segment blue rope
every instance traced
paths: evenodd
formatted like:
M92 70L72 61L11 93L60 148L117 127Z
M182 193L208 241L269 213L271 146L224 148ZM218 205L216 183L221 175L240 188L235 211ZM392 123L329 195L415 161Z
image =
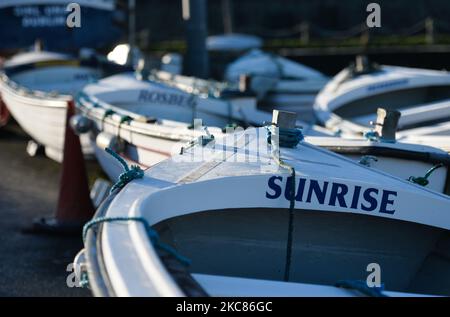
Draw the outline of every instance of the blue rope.
M268 133L268 138L267 140L270 145L271 143L271 139L274 132L273 130L274 128L278 128L279 144L282 147L294 148L300 142L304 140L304 137L302 132L301 129L295 128L292 129L282 128L277 127L274 125L270 125L272 126L267 127Z
M120 120L120 124L122 124L126 122L130 122L134 119L133 118L127 115L123 115L125 116L122 116Z
M364 137L368 140L373 141L377 141L379 140L379 136L378 133L372 130L370 131L368 131L364 133Z
M92 227L96 226L101 223L108 222L129 221L133 221L140 222L145 228L149 238L153 245L157 248L168 253L173 256L181 263L187 266L192 262L187 258L179 254L175 249L168 245L161 242L158 234L150 225L145 218L141 217L99 217L94 219L93 219L84 225L83 230L83 241L86 242L87 233Z
M105 148L105 151L111 155L123 166L124 170L124 172L120 174L118 181L113 185L110 191L111 194L114 190L123 188L126 185L133 180L143 178L144 174L144 172L139 166L135 165L131 165L131 168L129 167L125 160L116 153L111 149L109 148Z
M292 258L292 251L294 224L294 214L296 199L295 201L296 183L295 179L296 177L296 172L294 167L284 162L281 158L274 156L273 158L279 166L289 170L291 174L290 179L291 184L290 193L289 217L288 220L288 233L286 247L285 267L284 276L284 281L289 281L290 277L290 273ZM291 129L279 128L279 145L285 147L295 147L298 143L304 139L303 135L300 129ZM267 141L271 145L272 132L272 128L277 128L273 123L270 127L266 127L268 132Z
M335 286L337 287L356 290L362 293L367 296L374 297L388 297L387 295L383 293L384 289L384 287L383 286L379 287L369 287L365 281L355 280L342 280L344 281L339 281Z
M87 272L83 272L81 275L79 284L80 284L81 287L84 288L89 286L89 281Z

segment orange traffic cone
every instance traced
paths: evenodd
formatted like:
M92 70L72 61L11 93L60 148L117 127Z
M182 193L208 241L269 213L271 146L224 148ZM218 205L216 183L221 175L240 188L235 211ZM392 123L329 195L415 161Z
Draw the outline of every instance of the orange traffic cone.
M67 111L63 161L59 195L57 209L53 218L42 218L35 221L31 230L34 233L78 234L80 234L83 224L93 217L95 210L91 200L85 164L79 136L74 133L69 123L70 119L75 113L75 106L72 99L68 104Z

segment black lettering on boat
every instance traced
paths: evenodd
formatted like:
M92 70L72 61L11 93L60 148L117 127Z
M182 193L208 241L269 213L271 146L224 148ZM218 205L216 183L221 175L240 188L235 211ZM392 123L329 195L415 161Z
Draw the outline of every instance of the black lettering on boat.
M281 186L276 183L277 180L282 181L282 177L280 176L272 176L269 180L268 184L269 188L275 193L271 194L266 191L266 197L270 199L275 199L281 196L282 190Z
M391 215L395 213L395 197L397 197L397 192L388 190L381 190L369 187L364 189L359 185L351 186L346 184L315 180L302 178L296 179L296 185L295 192L292 188L292 177L271 176L268 181L268 189L265 194L267 199L277 199L282 197L289 202L294 194L296 201L303 202L304 195L306 192L306 199L305 203L324 205L335 207L347 208L371 212L376 210L380 213L389 214Z
M388 205L392 205L394 204L394 200L393 199L389 199L391 195L395 197L397 196L397 193L393 191L385 190L384 190L382 194L382 197L380 205L380 213L392 214L396 213L394 209L388 210Z
M370 194L373 193L378 194L379 191L377 189L373 188L369 188L365 190L363 194L364 200L369 204L368 206L363 203L361 203L361 209L365 211L374 211L377 207L377 203L378 205L377 199Z
M357 209L359 201L360 193L362 188L360 187L362 186L355 186L354 192L353 195L352 202L350 208L355 209Z
M191 96L187 97L181 94L173 93L169 93L162 91L158 91L140 90L138 97L138 101L143 102L157 103L161 104L178 106L191 107L195 105L195 97Z
M310 184L309 188L306 202L310 203L312 198L312 196L313 192L315 196L319 203L319 204L323 205L325 201L325 198L328 187L328 182L324 182L323 188L321 188L319 182L315 180L310 180Z
M331 206L335 206L336 204L336 199L339 203L339 206L342 207L346 208L347 206L345 199L345 196L348 192L348 187L344 184L337 183L333 183L332 186L331 192L328 205L329 204Z

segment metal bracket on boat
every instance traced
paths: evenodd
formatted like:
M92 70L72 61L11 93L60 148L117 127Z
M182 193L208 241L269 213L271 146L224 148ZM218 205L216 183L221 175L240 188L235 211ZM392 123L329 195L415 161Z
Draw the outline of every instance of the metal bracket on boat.
M272 150L274 155L279 155L279 147L287 147L291 148L295 147L298 143L304 139L301 129L296 128L296 113L284 111L274 110L273 112L273 116L271 125L268 129L268 143L273 145L273 149Z
M78 286L90 288L89 286L89 282L87 273L88 271L86 258L85 249L82 249L76 256L74 260L73 265L75 276Z
M379 159L375 156L369 155L365 155L363 156L362 156L358 163L365 166L370 167L371 167L371 163L372 161L377 162L378 160Z
M185 150L190 148L198 144L198 145L205 146L214 141L215 139L214 135L212 135L209 131L207 127L202 127L206 134L206 136L204 135L199 136L197 139L192 140L188 142L186 146L181 147L179 154L183 155ZM194 119L194 130L197 126Z
M377 108L377 118L375 122L371 121L370 124L375 127L373 130L365 134L368 139L374 141L379 141L392 143L396 143L396 133L401 113L396 110L389 110L382 108Z
M206 138L205 136L201 136L200 139L201 145L204 146L208 144L213 141L214 141L215 138L214 135L211 134L206 126L202 128L205 132L206 134Z

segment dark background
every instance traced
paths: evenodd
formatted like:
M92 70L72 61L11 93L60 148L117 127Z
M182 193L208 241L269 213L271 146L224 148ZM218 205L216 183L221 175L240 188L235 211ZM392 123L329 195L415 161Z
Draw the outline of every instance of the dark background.
M313 67L331 76L349 64L357 54L365 54L378 63L438 69L450 69L450 0L444 0L305 0L208 0L208 34L213 35L226 33L224 7L228 5L230 9L231 32L253 34L263 38L265 50L275 52ZM137 43L142 50L151 54L160 55L168 51L184 53L186 49L184 39L185 33L182 15L181 0L137 0ZM365 25L367 16L366 7L371 1L380 4L382 27L369 29ZM308 25L309 41L302 40L301 26ZM216 71L212 70L212 76L220 79L220 69ZM432 24L432 37L428 34L427 21ZM216 64L217 56L211 54L212 65Z
M436 23L435 28L438 33L450 34L450 1L446 0L379 0L375 1L353 0L229 0L234 32L255 34L270 39L277 37L289 38L295 36L296 26L303 22L309 22L312 26L314 36L321 37L332 37L333 32L346 31L359 24L365 22L367 15L366 8L369 3L374 2L379 3L382 9L382 28L375 32L387 35L404 32L429 17L433 18ZM150 43L161 41L182 40L184 34L183 21L181 15L181 0L137 0L137 23L143 39ZM225 31L222 17L224 0L208 0L208 20L209 34L219 34Z

